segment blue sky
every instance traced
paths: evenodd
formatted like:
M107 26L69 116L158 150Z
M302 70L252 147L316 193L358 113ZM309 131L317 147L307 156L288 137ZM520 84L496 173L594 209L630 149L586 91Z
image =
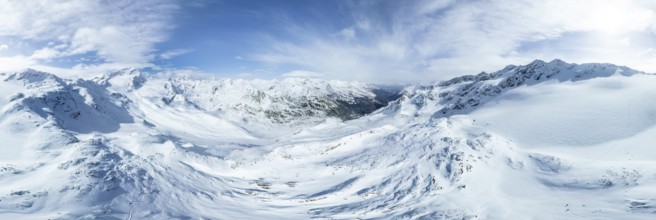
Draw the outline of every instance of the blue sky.
M559 58L569 62L610 62L656 73L656 2L652 0L467 0L412 0L406 1L384 0L186 0L147 0L113 1L62 0L38 1L0 0L0 13L4 15L0 23L0 71L15 71L27 67L53 72L97 73L133 66L151 72L193 72L214 74L220 77L247 78L315 77L376 82L410 82L440 80L459 75L498 70L509 64L524 64L536 59L549 60Z

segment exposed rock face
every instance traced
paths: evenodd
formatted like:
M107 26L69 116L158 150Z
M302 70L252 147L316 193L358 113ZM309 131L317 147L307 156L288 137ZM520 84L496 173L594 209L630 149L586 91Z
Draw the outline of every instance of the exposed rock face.
M389 102L398 98L398 90L377 88L367 84L353 82L329 81L314 79L287 79L278 81L215 80L190 80L170 79L162 85L166 92L160 100L167 105L189 105L204 111L216 111L247 120L259 120L265 118L275 123L302 123L310 121L319 121L327 117L333 117L345 120L351 120L370 113L382 107L386 106Z

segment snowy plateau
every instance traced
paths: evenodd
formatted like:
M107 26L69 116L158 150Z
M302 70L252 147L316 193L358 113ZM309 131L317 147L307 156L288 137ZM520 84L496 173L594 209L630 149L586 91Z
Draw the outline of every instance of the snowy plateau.
M509 66L497 72L465 76L430 84L399 87L320 79L242 80L175 74L147 74L130 69L94 76L71 77L32 70L0 74L0 219L420 219L656 219L656 75L610 64L572 64L557 60L546 62L537 60L524 66Z

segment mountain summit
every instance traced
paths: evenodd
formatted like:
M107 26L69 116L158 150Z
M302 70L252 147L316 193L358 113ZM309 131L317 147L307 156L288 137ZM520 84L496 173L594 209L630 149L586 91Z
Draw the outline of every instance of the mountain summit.
M557 60L546 62L538 60L523 66L509 66L496 72L464 76L428 85L414 85L403 88L383 87L364 83L317 79L249 80L196 78L187 76L146 74L132 68L83 79L71 79L33 70L0 75L0 159L0 217L8 219L167 219L171 218L236 219L380 218L389 219L556 219L611 218L652 219L656 208L655 176L656 122L656 76L613 64L572 64Z

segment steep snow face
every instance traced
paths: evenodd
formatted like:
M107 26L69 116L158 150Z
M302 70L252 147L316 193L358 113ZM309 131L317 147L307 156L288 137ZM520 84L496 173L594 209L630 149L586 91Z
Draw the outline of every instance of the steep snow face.
M478 123L485 124L492 129L516 140L527 146L538 147L542 146L565 145L575 146L599 144L614 140L632 137L656 125L656 92L652 92L654 76L641 74L630 76L618 75L581 81L542 84L517 88L500 95L469 115L477 119Z
M21 110L29 110L28 112L42 119L56 123L63 129L80 133L103 132L109 132L116 131L120 123L129 123L133 121L126 109L127 99L121 94L104 92L101 86L93 82L84 80L66 81L52 74L29 70L24 72L12 74L4 80L6 85L17 89L7 105L6 112L24 112ZM16 86L23 84L23 89Z
M201 219L306 219L310 218L457 219L550 219L611 218L652 219L655 205L656 167L654 146L656 134L655 76L608 64L568 64L557 60L548 63L537 61L525 66L510 66L498 72L461 77L429 86L406 87L397 99L395 91L355 82L294 79L276 81L199 79L192 77L149 75L127 69L87 79L68 79L32 70L0 76L0 172L0 218L15 219Z

